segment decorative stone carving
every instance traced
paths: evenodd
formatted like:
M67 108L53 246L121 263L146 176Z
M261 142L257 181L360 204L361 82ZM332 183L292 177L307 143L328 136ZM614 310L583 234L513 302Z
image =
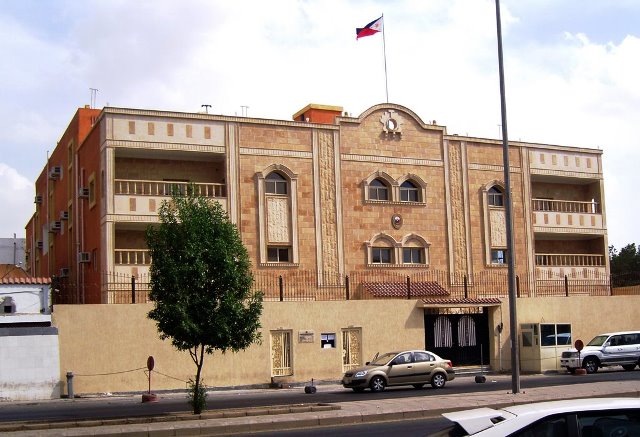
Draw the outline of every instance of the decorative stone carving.
M464 193L463 193L461 152L458 145L454 143L449 145L449 162L450 174L452 225L453 246L454 258L454 268L456 272L467 272L467 245L465 227L465 216Z
M402 216L398 214L393 214L391 220L392 226L396 229L400 229L403 223Z
M320 195L321 209L321 223L322 245L323 256L322 259L324 272L338 273L338 231L336 221L337 212L336 214L335 156L332 132L321 132L318 134L319 146Z
M267 238L269 243L290 243L289 224L288 199L277 197L269 197L267 200Z
M507 246L506 229L506 217L504 209L492 209L489 214L490 224L491 247L495 247L498 248Z
M380 121L383 126L383 132L387 135L396 135L400 136L402 133L402 126L403 122L396 112L390 109L381 116Z

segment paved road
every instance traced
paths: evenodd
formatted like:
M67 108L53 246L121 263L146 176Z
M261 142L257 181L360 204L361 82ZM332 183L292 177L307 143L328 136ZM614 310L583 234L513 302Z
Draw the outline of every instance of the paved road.
M391 422L383 426L408 423L411 427L417 424L413 419L439 419L444 412L485 406L494 407L560 399L602 397L640 397L640 371L630 373L618 372L608 374L583 376L545 376L523 377L522 390L517 395L503 388L486 391L477 391L485 386L496 387L501 382L510 387L511 375L492 375L490 379L499 382L483 384L473 384L473 378L461 378L448 388L467 383L472 391L455 394L447 390L427 390L417 391L401 389L392 390L372 400L344 390L338 385L324 386L319 394L332 392L350 401L321 405L315 404L237 409L210 410L198 416L187 413L177 413L164 417L130 418L86 421L82 420L62 423L40 422L0 423L0 434L7 437L83 437L89 435L105 437L121 437L125 435L143 435L149 437L163 437L171 435L246 435L263 432L273 432L278 434L284 430L314 430L319 427L340 433L348 429L343 426L355 425L354 432L360 432L371 423ZM33 407L44 404L80 406L86 403L112 403L115 399L74 399L22 404ZM127 397L128 403L120 404L118 409L126 411L127 415L147 406L140 403L140 395ZM288 392L300 397L301 389L289 390L261 390L257 392L283 396ZM241 391L243 397L256 398L250 391ZM538 388L533 387L535 380L548 382ZM392 435L401 432L391 427L388 433ZM417 394L412 396L401 396L410 392ZM214 393L219 397L230 393ZM418 424L418 431L422 432L422 424ZM556 385L563 380L565 385ZM184 404L184 393L181 400ZM316 395L305 395L312 398Z
M272 389L248 390L213 391L209 393L207 410L214 411L223 409L310 403L337 403L450 395L500 390L511 391L511 380L503 376L494 380L491 375L487 375L487 382L483 384L476 384L472 376L461 376L448 383L444 389L438 390L429 387L419 390L401 387L388 389L381 393L355 393L336 385L320 385L316 394L310 395L304 393L302 388L276 390ZM191 411L184 394L162 394L160 402L141 404L141 395L116 397L64 399L38 402L0 402L0 422L19 421L49 421L131 417L160 416L172 413ZM607 371L585 376L576 376L565 374L527 375L521 377L521 391L538 387L567 386L568 391L573 384L612 381L640 381L640 370L630 372L618 371Z

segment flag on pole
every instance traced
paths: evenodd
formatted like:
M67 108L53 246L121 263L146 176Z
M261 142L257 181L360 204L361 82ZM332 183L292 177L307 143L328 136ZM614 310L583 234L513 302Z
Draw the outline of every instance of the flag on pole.
M359 38L373 35L383 30L383 16L369 23L363 28L356 28L356 39L360 39Z

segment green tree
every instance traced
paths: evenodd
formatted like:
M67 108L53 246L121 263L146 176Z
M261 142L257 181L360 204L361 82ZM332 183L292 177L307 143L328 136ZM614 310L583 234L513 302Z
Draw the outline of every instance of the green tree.
M223 352L244 350L252 344L261 341L259 329L262 309L262 292L252 292L253 278L249 256L241 240L237 227L231 222L219 203L195 195L193 187L189 187L185 196L175 192L171 200L163 202L159 211L160 225L147 227L146 239L152 260L150 271L150 299L155 305L147 316L156 322L161 339L170 339L174 347L181 351L188 350L196 368L196 375L190 389L190 400L195 414L199 414L206 406L205 399L206 393L202 384L201 375L205 354L212 354L216 350Z
M640 250L637 249L635 243L630 243L618 252L616 248L612 246L609 247L611 274L623 274L640 271Z

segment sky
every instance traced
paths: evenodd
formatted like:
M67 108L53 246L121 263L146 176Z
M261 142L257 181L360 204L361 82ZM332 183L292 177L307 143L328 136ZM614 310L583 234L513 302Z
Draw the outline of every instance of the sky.
M337 105L354 116L385 100L385 52L389 101L411 108L424 122L434 120L451 134L500 139L500 111L495 4L494 0L269 0L223 1L205 0L0 0L0 230L0 237L24 236L24 227L34 211L34 182L78 107L86 105L197 112L207 103L210 113L286 120L309 103ZM630 243L640 244L640 196L633 194L640 185L640 21L640 3L636 0L501 0L501 8L508 135L510 140L602 149L609 244L619 249ZM380 34L356 40L355 30L384 14L384 40ZM92 102L91 88L98 90Z

